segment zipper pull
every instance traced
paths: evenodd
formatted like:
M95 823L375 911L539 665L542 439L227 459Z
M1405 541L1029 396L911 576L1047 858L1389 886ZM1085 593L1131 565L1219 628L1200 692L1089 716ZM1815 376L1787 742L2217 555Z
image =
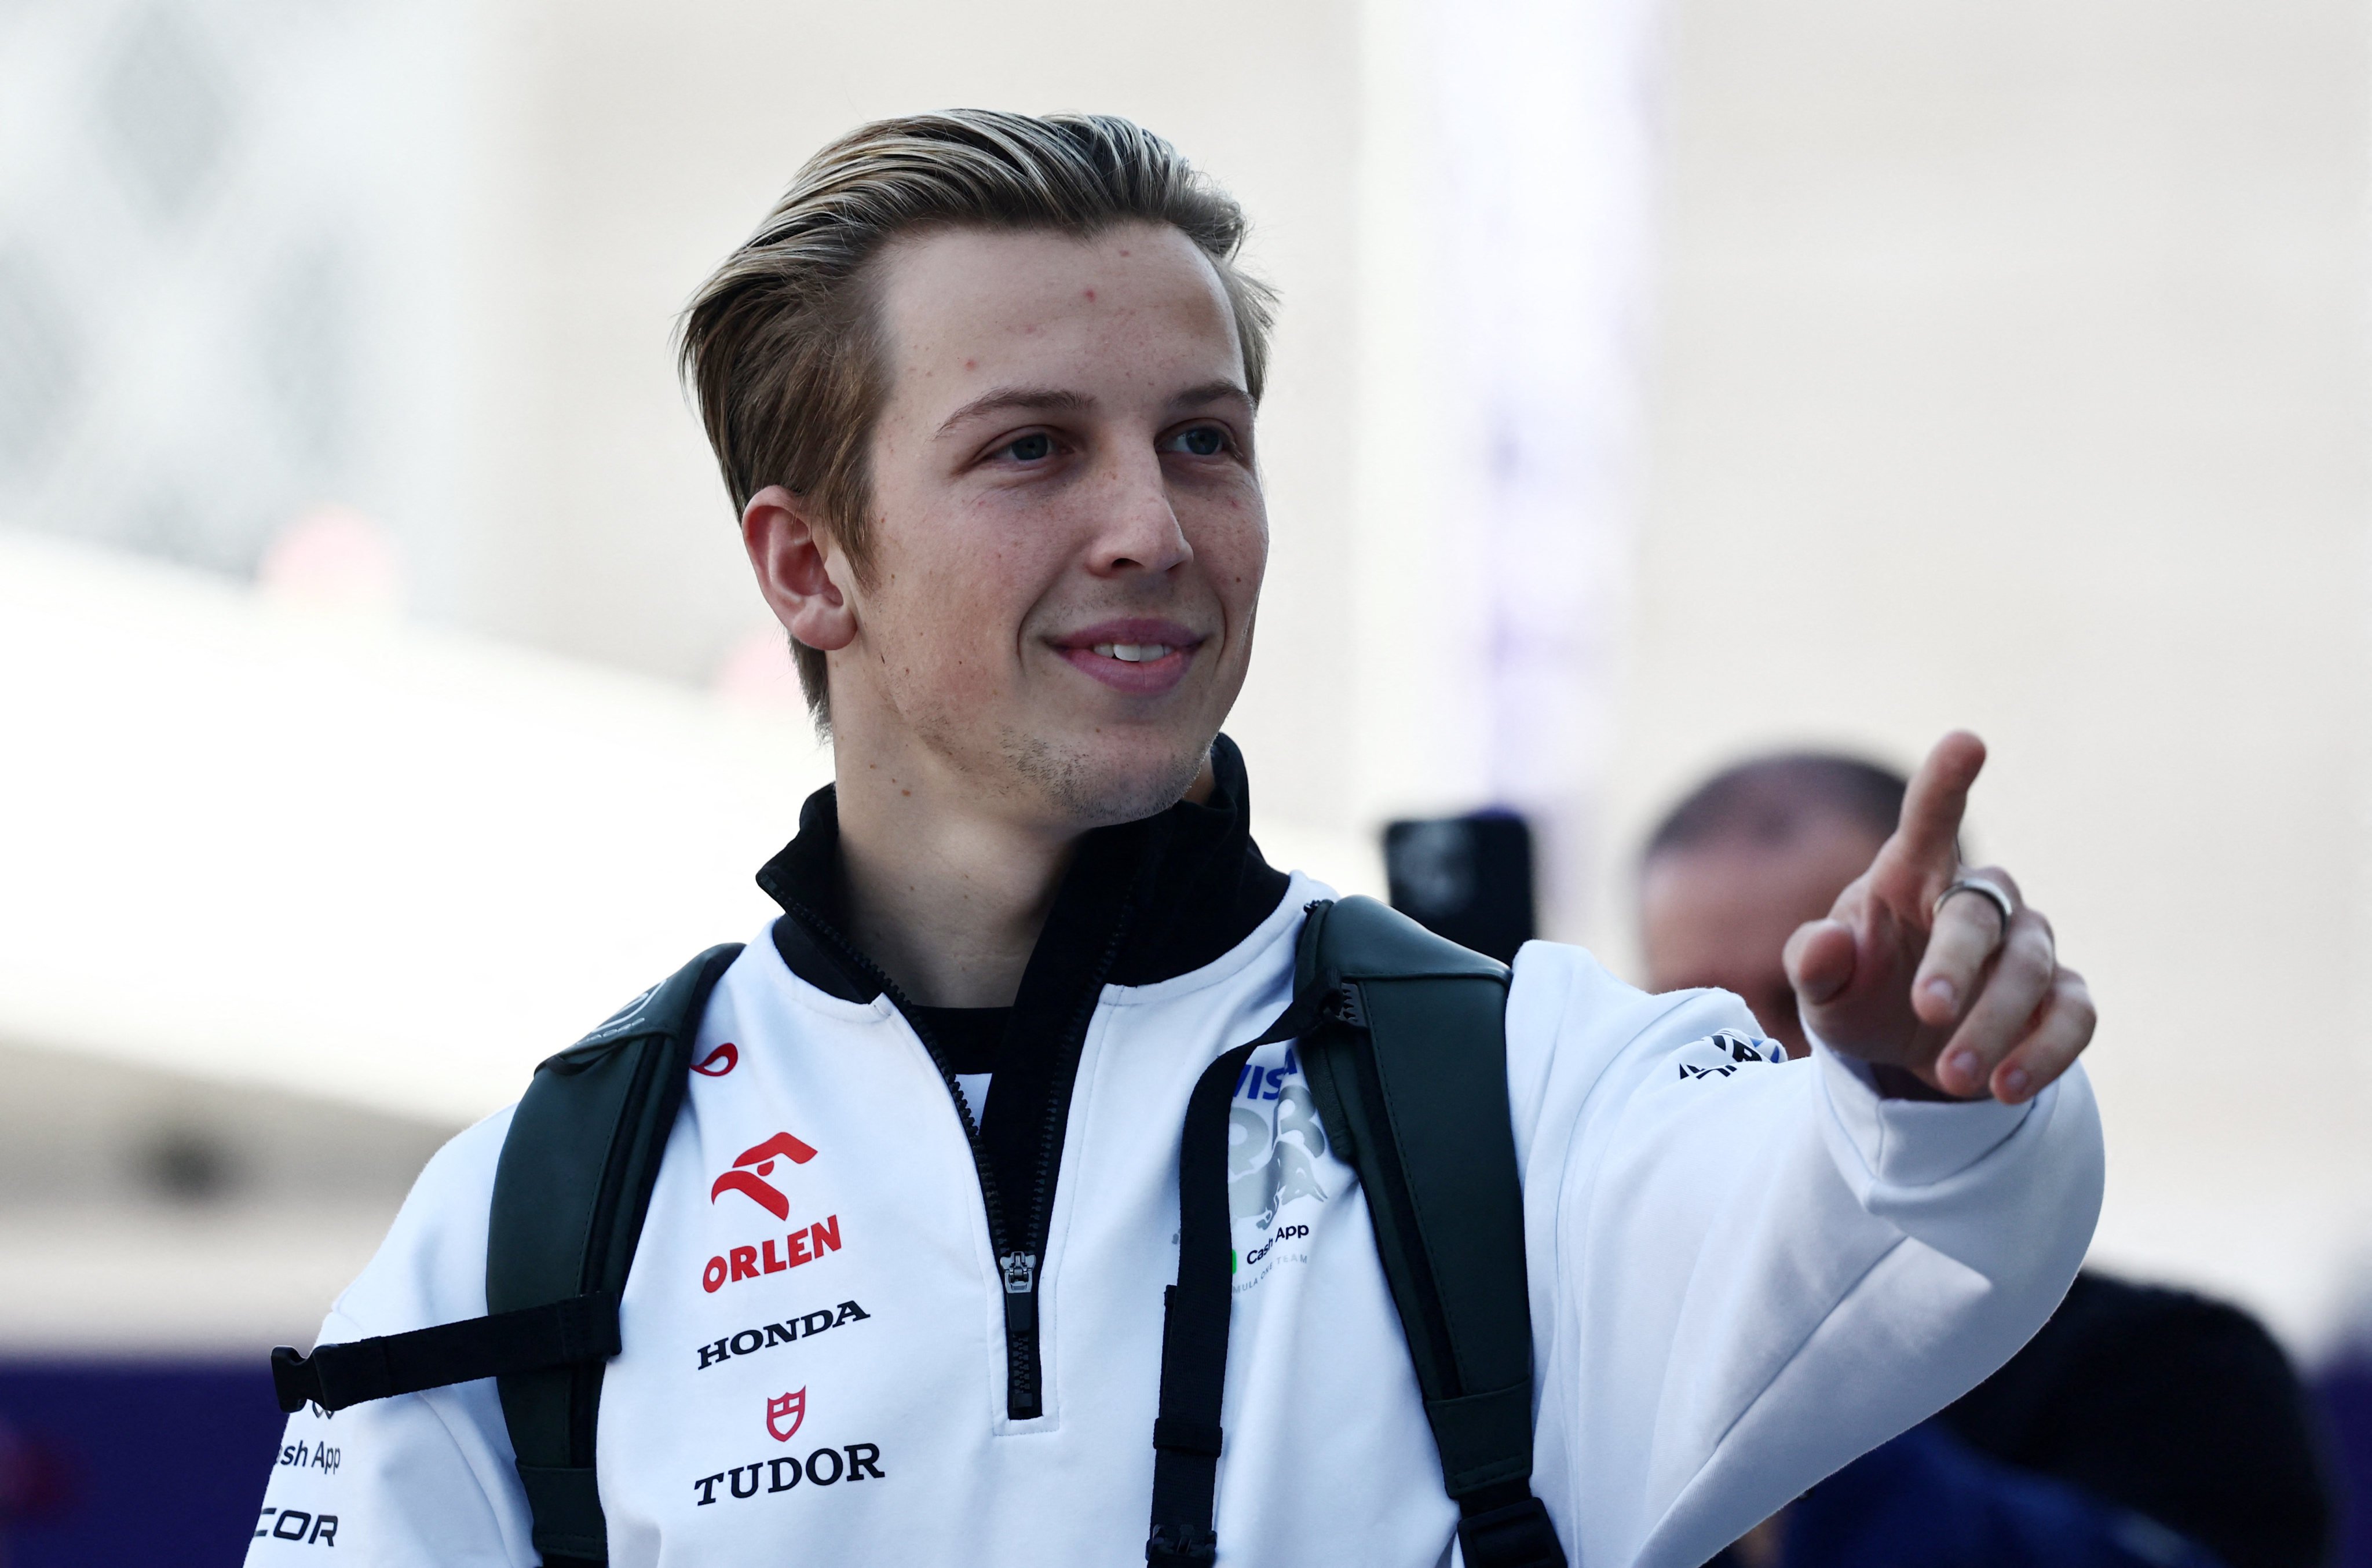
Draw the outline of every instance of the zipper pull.
M1041 1413L1038 1390L1039 1353L1036 1340L1040 1323L1036 1293L1038 1256L1015 1251L1000 1257L999 1265L1004 1285L1008 1358L1013 1382L1008 1411L1017 1419L1033 1418Z

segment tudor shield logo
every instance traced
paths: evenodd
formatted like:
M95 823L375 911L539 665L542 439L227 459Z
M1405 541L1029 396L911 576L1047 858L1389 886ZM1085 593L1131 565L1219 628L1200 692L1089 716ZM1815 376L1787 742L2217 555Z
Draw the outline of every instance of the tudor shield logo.
M803 1423L807 1400L807 1388L803 1387L794 1392L769 1398L767 1401L766 1424L768 1432L775 1440L786 1442L795 1435Z
M785 1131L741 1154L734 1162L734 1167L716 1178L711 1188L712 1204L727 1191L737 1191L757 1202L778 1220L787 1219L789 1202L786 1195L762 1179L773 1172L777 1160L786 1158L795 1164L803 1164L816 1157L817 1151Z

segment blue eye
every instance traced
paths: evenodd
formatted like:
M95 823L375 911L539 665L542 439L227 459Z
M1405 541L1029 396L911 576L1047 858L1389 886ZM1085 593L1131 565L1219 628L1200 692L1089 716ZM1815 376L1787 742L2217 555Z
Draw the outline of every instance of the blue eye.
M1176 448L1189 455L1199 457L1212 457L1219 455L1227 449L1229 444L1226 432L1216 425L1193 426L1173 437Z
M1008 444L1005 450L1006 455L1018 461L1030 462L1041 460L1052 455L1052 445L1051 436L1041 432L1024 436Z

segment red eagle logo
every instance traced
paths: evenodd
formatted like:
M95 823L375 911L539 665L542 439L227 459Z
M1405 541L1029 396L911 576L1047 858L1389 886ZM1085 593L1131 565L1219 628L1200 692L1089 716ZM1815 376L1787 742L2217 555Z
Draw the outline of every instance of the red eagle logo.
M746 1151L734 1161L734 1167L720 1175L712 1185L712 1203L727 1191L738 1191L758 1202L778 1220L786 1220L790 1205L785 1195L762 1179L773 1172L776 1159L786 1157L795 1164L803 1164L814 1158L818 1151L784 1131Z
M767 1404L767 1430L776 1440L785 1442L791 1439L803 1423L806 1406L807 1389L803 1387L795 1392L769 1398ZM786 1417L788 1421L787 1428L780 1424Z

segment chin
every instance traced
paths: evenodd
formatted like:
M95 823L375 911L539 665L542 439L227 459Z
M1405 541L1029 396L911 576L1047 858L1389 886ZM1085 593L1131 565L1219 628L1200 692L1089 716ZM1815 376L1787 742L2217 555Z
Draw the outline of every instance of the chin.
M1114 825L1157 815L1180 800L1192 784L1216 735L1214 728L1188 735L1108 733L1075 738L1008 734L1004 749L1012 771L1059 820L1081 830Z

